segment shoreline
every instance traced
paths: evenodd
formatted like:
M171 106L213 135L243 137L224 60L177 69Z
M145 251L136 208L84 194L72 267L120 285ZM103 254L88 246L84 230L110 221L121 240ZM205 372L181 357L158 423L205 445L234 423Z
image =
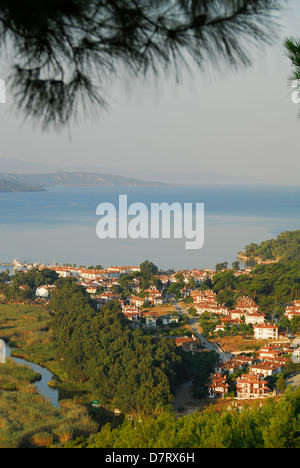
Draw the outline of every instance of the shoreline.
M253 261L254 261L258 264L270 264L277 263L281 260L279 258L272 260L263 260L259 257L255 257L253 256L249 257L241 253L242 254L238 254L238 259L244 262Z

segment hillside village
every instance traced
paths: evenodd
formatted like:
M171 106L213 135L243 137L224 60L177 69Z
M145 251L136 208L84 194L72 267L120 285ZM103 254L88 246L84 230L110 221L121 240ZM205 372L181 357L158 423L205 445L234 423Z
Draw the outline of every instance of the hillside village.
M219 360L206 385L208 398L223 398L231 392L230 380L234 377L236 398L246 400L266 397L275 393L274 385L270 388L268 378L283 373L292 356L299 359L299 342L291 336L279 331L278 325L274 322L267 321L255 300L247 296L239 297L234 308L228 308L218 302L216 293L212 289L200 288L204 282L214 277L217 271L209 269L173 272L165 272L155 275L157 283L143 290L138 274L140 270L140 266L128 266L110 267L105 269L83 268L68 266L50 266L38 265L40 270L47 268L55 271L60 278L73 278L79 286L84 287L99 306L114 300L119 302L124 315L131 323L132 327L141 327L147 333L170 336L174 338L177 346L188 352L202 352L212 349L219 353ZM248 352L232 351L224 353L219 344L215 343L211 347L205 346L210 342L203 339L200 322L205 317L215 321L214 336L218 336L247 324L252 331L252 343L257 342L258 350ZM52 289L56 285L46 283L35 290L36 302L47 303ZM288 320L300 315L300 300L295 300L285 306L285 315ZM252 267L244 270L235 270L235 275L251 275ZM120 294L120 284L124 285L124 277L128 280L126 294ZM177 285L179 277L185 286L179 290L171 287ZM197 329L188 326L191 318L197 321Z

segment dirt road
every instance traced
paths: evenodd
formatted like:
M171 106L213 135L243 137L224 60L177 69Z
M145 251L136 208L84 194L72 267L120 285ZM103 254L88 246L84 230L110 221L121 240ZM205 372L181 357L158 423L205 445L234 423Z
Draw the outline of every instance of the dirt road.
M192 395L192 381L188 381L180 385L176 392L174 400L174 410L177 414L184 415L192 414L193 412L201 410L201 406L200 401L194 399Z
M300 386L300 373L299 373L294 376L290 378L286 381L287 385L292 385L292 387L296 387Z

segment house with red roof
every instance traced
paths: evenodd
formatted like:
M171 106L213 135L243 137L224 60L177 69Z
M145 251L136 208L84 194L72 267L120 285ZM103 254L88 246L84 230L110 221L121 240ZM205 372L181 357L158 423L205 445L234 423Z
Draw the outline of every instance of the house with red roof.
M259 375L249 374L243 374L236 379L236 383L237 399L253 399L264 398L269 395L269 391L268 382Z
M254 334L254 339L263 340L273 340L278 339L278 326L268 323L262 323L258 324L254 324L253 326Z
M206 385L208 388L208 397L211 398L224 398L224 396L228 393L229 385L227 381L227 376L220 373L215 373L210 375L209 381Z
M175 339L175 343L177 347L182 347L184 351L196 351L198 347L198 345L197 338L193 335L191 338L187 336L181 337L176 337Z

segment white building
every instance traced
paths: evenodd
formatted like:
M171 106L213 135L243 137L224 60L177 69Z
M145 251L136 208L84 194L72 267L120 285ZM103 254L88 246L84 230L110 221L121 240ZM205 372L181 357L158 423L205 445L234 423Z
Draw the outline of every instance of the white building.
M150 314L145 317L146 319L146 326L149 327L156 327L157 323L157 316L153 314Z
M44 298L48 298L49 296L49 290L56 287L53 285L44 285L46 286L41 286L37 288L35 293L36 297Z
M281 364L273 362L264 361L264 362L257 363L249 367L249 373L253 373L255 375L262 375L265 377L264 378L268 376L274 375L283 371L284 369L284 364Z
M245 316L245 323L248 324L259 324L264 323L265 319L265 316L262 314L257 312L253 312L246 315Z
M299 347L295 349L294 350L292 354L292 361L295 363L299 363L300 361L300 347Z
M273 339L278 339L278 326L267 323L262 323L260 324L255 324L253 325L254 333L254 339L262 340Z
M162 319L163 325L167 325L171 323L178 323L179 319L178 315L168 314L165 315L160 317Z

